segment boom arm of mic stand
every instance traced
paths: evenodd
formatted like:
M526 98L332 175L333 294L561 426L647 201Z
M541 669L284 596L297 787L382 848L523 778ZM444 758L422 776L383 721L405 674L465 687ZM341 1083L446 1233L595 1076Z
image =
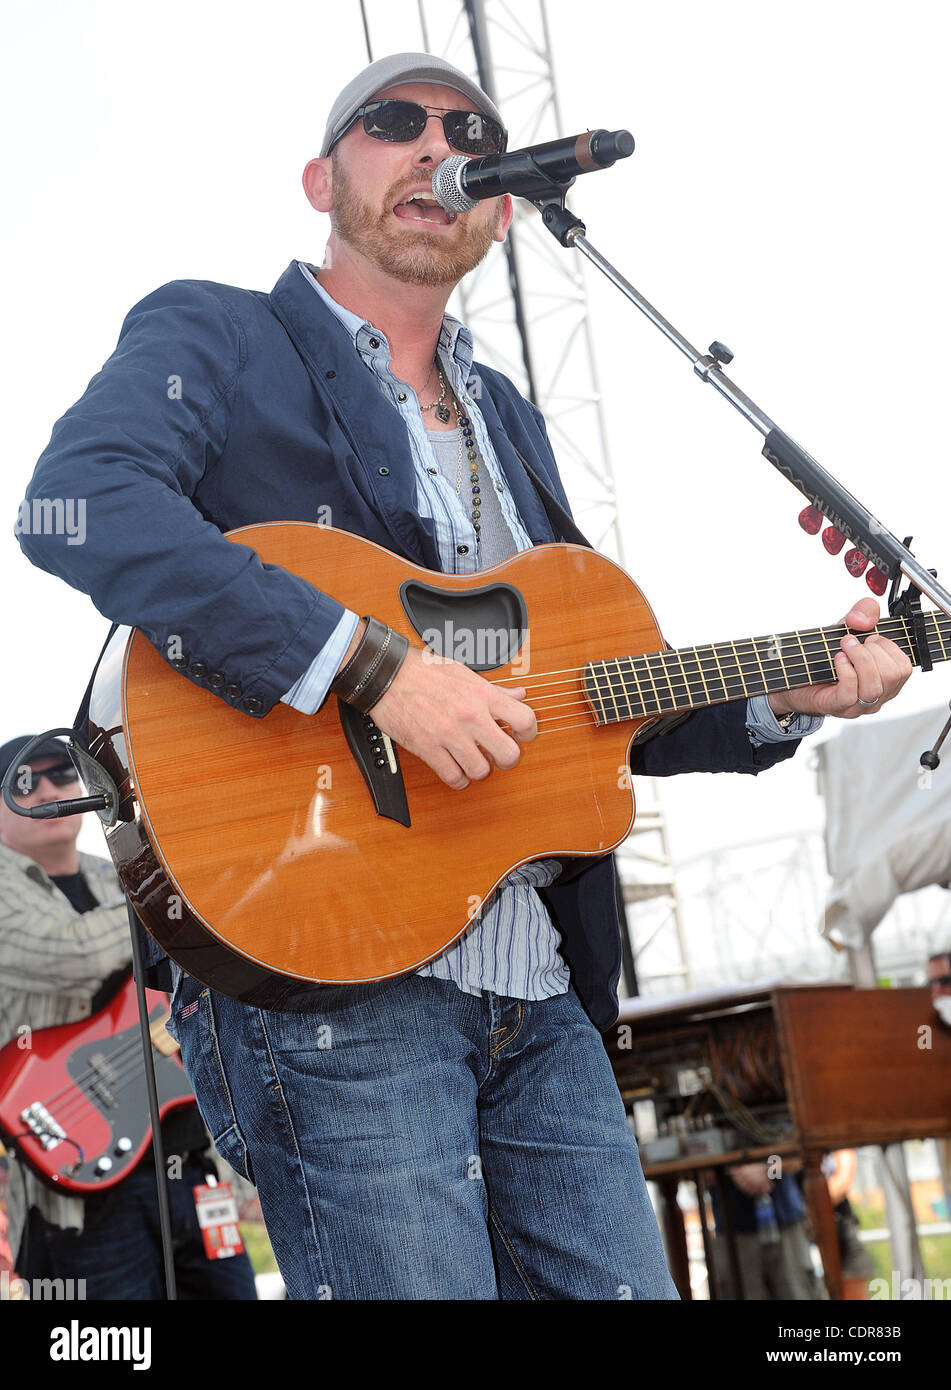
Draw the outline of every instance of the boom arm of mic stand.
M692 363L699 378L713 385L765 438L762 454L861 551L892 581L901 573L950 618L951 594L936 582L934 574L915 559L910 550L890 532L826 470L781 429L721 370L720 363L732 357L716 342L707 354L702 354L661 315L587 239L585 224L565 207L563 192L560 199L552 197L531 199L542 214L543 223L562 246L578 248Z

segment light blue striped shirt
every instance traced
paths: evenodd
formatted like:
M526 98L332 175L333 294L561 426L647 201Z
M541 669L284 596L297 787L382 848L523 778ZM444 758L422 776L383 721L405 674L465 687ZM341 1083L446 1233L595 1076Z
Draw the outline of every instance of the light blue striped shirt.
M538 861L511 871L456 943L417 973L454 981L463 991L476 995L485 990L520 999L545 999L566 992L571 974L559 951L561 938L536 890L554 882L560 869L556 861ZM397 379L390 370L390 351L384 335L367 321L334 301L304 263L298 263L306 280L353 336L355 348L383 393L400 412L407 429L415 466L418 513L433 520L441 568L446 573L474 573L479 569L476 532L460 498L439 471L413 388ZM471 419L479 452L493 483L516 551L531 547L469 383L473 352L472 335L457 319L445 315L437 351L451 388ZM282 701L303 712L313 714L324 700L359 620L357 613L346 611L330 639ZM780 729L764 695L749 700L747 726L754 744L800 737L820 726L822 721L799 717L787 732Z

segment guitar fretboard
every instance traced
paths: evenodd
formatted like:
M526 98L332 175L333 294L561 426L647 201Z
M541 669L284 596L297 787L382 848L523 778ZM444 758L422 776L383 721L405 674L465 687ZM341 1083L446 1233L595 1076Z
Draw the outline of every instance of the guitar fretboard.
M685 711L775 691L836 680L834 658L848 629L841 624L832 627L795 631L736 641L641 654L590 663L584 668L584 689L599 724ZM931 660L938 663L951 657L951 620L942 614L926 613L922 618ZM918 662L909 618L883 618L874 630L894 641L914 662ZM862 641L869 634L855 633Z

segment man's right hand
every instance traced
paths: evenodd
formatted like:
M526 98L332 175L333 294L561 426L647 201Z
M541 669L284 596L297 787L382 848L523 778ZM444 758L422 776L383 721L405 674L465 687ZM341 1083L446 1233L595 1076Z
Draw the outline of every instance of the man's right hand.
M525 702L525 688L502 688L458 662L411 646L392 684L371 710L372 718L382 732L426 763L449 788L462 790L472 781L487 778L494 764L498 769L513 769L520 757L519 744L533 740L538 732L535 714ZM511 735L500 727L499 721L511 727Z

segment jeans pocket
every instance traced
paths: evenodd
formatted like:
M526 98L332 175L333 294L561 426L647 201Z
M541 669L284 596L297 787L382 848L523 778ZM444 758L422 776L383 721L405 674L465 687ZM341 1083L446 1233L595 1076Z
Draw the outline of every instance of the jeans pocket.
M215 1138L214 1145L217 1151L235 1171L246 1179L252 1186L256 1185L249 1154L240 1127L236 1124Z

